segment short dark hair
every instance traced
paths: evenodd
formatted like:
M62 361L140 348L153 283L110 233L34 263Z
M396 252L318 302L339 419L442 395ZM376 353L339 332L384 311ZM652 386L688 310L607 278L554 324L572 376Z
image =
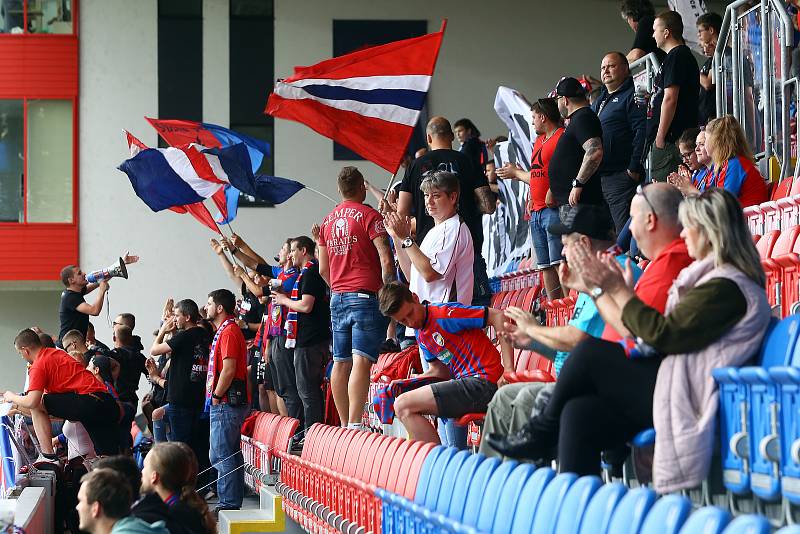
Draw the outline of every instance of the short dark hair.
M561 115L559 111L556 99L547 97L549 98L541 98L532 104L531 109L535 112L545 116L550 123L561 124Z
M131 328L131 330L135 329L135 316L131 313L125 312L127 313L120 313L118 316L125 325Z
M233 293L227 289L218 289L209 293L207 297L211 298L216 305L222 306L225 312L230 315L234 315L236 304L236 299Z
M650 0L623 0L620 4L620 12L623 17L632 19L637 22L646 16L655 17L655 8Z
M69 287L69 279L72 277L77 266L75 265L68 265L63 267L60 273L60 278L62 283L65 287Z
M62 338L62 345L65 346L74 341L77 341L81 343L85 343L85 337L82 332L76 329L73 329L66 332Z
M463 118L456 121L453 125L453 129L457 128L462 127L467 130L471 130L474 137L479 137L482 135L474 123L468 118Z
M296 243L296 247L299 249L303 249L307 252L305 253L313 256L315 251L315 243L310 237L306 236L299 236L292 239L292 243Z
M42 346L40 339L37 333L31 329L27 328L18 333L14 340L15 347L20 348L29 348L34 349Z
M43 332L38 334L42 347L52 348L56 348L55 342L52 336L49 334Z
M667 30L669 30L671 36L682 42L684 28L681 15L675 11L668 10L659 14L656 18L662 22Z
M610 51L605 54L605 56L607 56L612 55L617 57L620 61L621 64L625 65L628 70L630 70L630 63L628 60L626 55L619 51Z
M114 333L117 339L123 346L127 346L131 345L133 341L133 337L132 330L129 326L122 324L124 325L116 325L114 329Z
M344 166L338 176L337 181L339 190L342 196L346 198L353 198L359 191L364 182L363 174L354 166Z
M141 483L141 472L136 463L131 457L123 455L109 456L97 459L95 471L99 469L108 470L123 477L122 484L126 486L131 493L132 502L139 498Z
M379 309L384 316L390 316L394 314L399 310L403 303L410 302L414 302L412 293L408 286L396 281L384 285L380 290L378 295L379 303Z
M426 133L432 136L453 136L452 128L449 121L444 117L438 116L430 119L426 127Z
M701 130L698 126L693 128L688 128L681 134L676 143L677 146L683 145L690 146L694 149L696 146L696 139Z
M181 314L189 317L191 321L195 323L199 320L200 316L199 312L199 308L195 301L188 299L184 299L177 302L174 307L179 310Z
M722 16L717 13L713 12L707 12L699 16L696 21L696 27L712 28L715 30L715 34L718 36L720 33L723 20Z
M122 474L108 466L100 467L103 460L99 460L94 470L81 477L81 483L85 485L85 494L89 504L99 502L104 516L113 519L121 519L130 515L130 509L133 499L130 485ZM140 485L141 476L137 469L137 480Z

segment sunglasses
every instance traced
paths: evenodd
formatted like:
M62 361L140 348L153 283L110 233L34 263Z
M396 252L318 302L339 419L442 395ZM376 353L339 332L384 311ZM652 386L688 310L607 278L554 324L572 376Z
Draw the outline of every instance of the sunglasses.
M642 196L649 207L653 214L657 215L657 211L646 195L644 190L646 185L639 184L636 189L636 194Z

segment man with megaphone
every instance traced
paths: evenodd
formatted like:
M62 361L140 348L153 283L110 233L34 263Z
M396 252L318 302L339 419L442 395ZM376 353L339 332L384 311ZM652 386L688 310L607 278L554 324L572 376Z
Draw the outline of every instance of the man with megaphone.
M66 289L62 292L59 311L60 329L57 345L61 346L61 340L66 332L74 329L86 336L89 322L89 316L97 316L101 313L104 297L109 288L108 279L115 277L128 278L126 265L137 262L140 258L127 252L116 263L108 267L86 274L77 265L67 265L61 271L61 280ZM99 293L94 303L90 304L86 302L85 295L95 290L99 288Z

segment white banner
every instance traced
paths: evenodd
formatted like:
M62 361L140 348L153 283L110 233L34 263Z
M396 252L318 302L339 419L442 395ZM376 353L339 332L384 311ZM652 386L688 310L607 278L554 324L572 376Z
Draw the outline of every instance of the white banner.
M699 16L707 12L707 9L704 0L668 0L668 6L670 10L678 12L681 16L684 28L683 36L688 46L698 53L703 54L698 40L697 29L697 20Z

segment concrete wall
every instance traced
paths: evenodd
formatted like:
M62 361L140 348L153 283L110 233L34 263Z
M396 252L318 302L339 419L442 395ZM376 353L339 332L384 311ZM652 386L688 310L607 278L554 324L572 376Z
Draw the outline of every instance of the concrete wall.
M80 258L84 270L106 266L127 250L140 254L142 262L129 268L131 279L111 281L110 314L128 311L136 315L145 346L150 343L165 297L192 298L203 303L209 290L233 286L223 274L207 243L212 234L186 215L169 212L153 213L134 195L126 176L115 168L128 156L121 129L129 129L150 146L156 145L156 134L142 116L158 116L157 53L157 0L82 0L80 14ZM332 56L332 19L428 19L430 32L438 29L443 17L450 18L430 96L430 112L454 119L469 115L487 137L505 133L492 108L497 85L512 86L533 99L548 92L562 75L598 74L602 51L628 48L634 36L617 14L616 1L594 0L554 4L540 0L512 0L491 4L469 0L411 1L399 2L357 0L277 0L275 10L275 77L287 77L295 65L309 65ZM332 161L332 143L299 124L277 120L275 133L275 174L296 179L335 198L335 175L345 163ZM232 226L268 258L287 236L308 233L311 223L319 220L333 207L329 201L304 190L280 207L243 209ZM204 0L204 120L224 125L228 122L228 0ZM56 331L58 292L30 293L2 291L0 297L0 339L8 342L19 328L36 322ZM369 179L382 186L389 176L372 164L357 162ZM100 340L110 341L110 330L105 311L94 321ZM14 352L6 351L2 358L17 361ZM265 102L270 88L264 87Z

